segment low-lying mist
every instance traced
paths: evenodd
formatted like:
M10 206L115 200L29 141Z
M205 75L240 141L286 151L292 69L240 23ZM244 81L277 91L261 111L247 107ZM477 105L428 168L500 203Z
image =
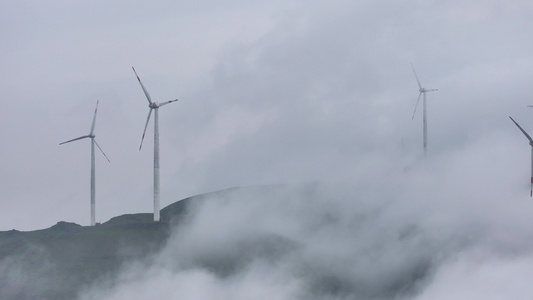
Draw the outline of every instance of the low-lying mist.
M378 153L372 155L375 159L360 166L347 164L334 170L324 169L324 176L315 182L297 184L238 187L186 199L164 209L162 215L175 217L158 224L152 223L150 214L125 215L96 227L84 227L71 223L61 222L49 229L26 233L14 231L3 232L0 265L0 299L32 299L41 298L90 300L99 299L373 299L528 299L533 291L527 280L533 275L533 228L531 220L533 209L528 193L527 166L506 160L510 152L522 153L504 135L495 133L452 151L430 154L427 158L403 157Z
M505 152L498 146L480 155L478 150L485 147L484 141L479 141L476 145L462 152L415 164L410 168L399 168L383 178L383 185L376 183L374 176L386 173L380 169L369 173L369 180L350 184L303 184L296 186L268 186L236 189L193 202L185 219L181 220L163 249L148 262L138 261L125 265L120 275L112 284L96 285L84 290L80 299L141 299L154 298L177 299L453 299L526 299L531 289L524 280L533 272L533 235L528 216L532 207L517 194L528 192L516 187L515 177L503 179L508 173L502 161ZM488 166L485 161L493 161L494 165Z

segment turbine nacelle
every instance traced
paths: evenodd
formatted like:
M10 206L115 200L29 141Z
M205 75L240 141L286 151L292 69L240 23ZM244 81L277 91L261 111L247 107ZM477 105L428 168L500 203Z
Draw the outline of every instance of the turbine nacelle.
M155 101L149 103L149 108L152 109L156 109L165 105L178 101L178 99L173 99L175 100L172 100L160 103Z

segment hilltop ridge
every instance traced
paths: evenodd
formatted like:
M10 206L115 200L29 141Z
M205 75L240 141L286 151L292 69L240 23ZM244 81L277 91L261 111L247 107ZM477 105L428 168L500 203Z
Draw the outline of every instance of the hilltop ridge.
M0 274L0 286L4 287L0 294L1 299L28 299L36 297L40 299L73 299L79 289L99 279L111 276L117 272L125 261L135 259L140 260L148 258L160 248L168 238L172 227L177 225L186 214L191 203L213 196L222 195L235 188L192 196L172 203L161 210L161 222L153 222L153 213L144 213L126 214L114 217L104 223L93 226L84 226L70 222L60 221L48 228L31 231L20 231L16 230L0 231L0 265L16 268L17 272L27 272L31 278L26 278L21 282L19 278L14 281L14 274ZM41 288L37 293L26 287L30 284L34 285L36 281ZM51 283L61 281L61 285Z

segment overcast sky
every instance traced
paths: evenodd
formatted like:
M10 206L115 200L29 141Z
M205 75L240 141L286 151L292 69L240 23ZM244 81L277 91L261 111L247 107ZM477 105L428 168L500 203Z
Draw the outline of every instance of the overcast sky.
M59 146L59 143L88 133L97 99L100 103L95 130L96 139L112 163L96 152L96 221L103 222L122 213L152 212L153 122L149 126L142 152L138 149L148 110L146 99L130 67L134 66L154 101L181 100L160 109L161 175L161 208L188 196L235 186L322 181L360 184L364 181L377 190L386 189L407 172L421 172L413 188L436 192L453 189L452 197L499 195L500 206L529 201L530 151L529 143L507 117L511 114L525 129L533 132L533 84L533 3L524 0L502 1L223 1L59 1L19 1L0 1L0 85L4 106L0 113L0 230L31 230L48 227L61 220L89 225L90 141L84 140ZM428 94L428 159L422 168L422 109L410 120L419 91L410 63L414 65L423 86L440 90ZM425 178L439 179L441 172L456 180L456 184L434 183L424 187ZM490 187L491 194L479 191Z

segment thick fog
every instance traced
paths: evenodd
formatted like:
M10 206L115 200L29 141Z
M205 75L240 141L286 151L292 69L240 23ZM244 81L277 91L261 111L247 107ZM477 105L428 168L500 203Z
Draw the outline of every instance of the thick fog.
M135 261L124 265L120 276L111 281L86 288L80 295L80 299L144 299L153 297L171 299L448 299L528 299L533 291L527 280L533 261L533 232L529 216L533 210L520 194L520 187L513 183L518 178L504 178L491 170L493 166L481 164L485 160L502 161L501 147L496 147L476 163L472 157L479 149L466 149L463 153L444 158L435 166L418 165L409 171L391 170L379 185L364 180L334 185L312 184L288 187L276 186L247 188L197 201L187 216L175 230L164 249L148 261ZM475 176L468 170L474 168L484 171ZM494 180L499 184L486 185Z

